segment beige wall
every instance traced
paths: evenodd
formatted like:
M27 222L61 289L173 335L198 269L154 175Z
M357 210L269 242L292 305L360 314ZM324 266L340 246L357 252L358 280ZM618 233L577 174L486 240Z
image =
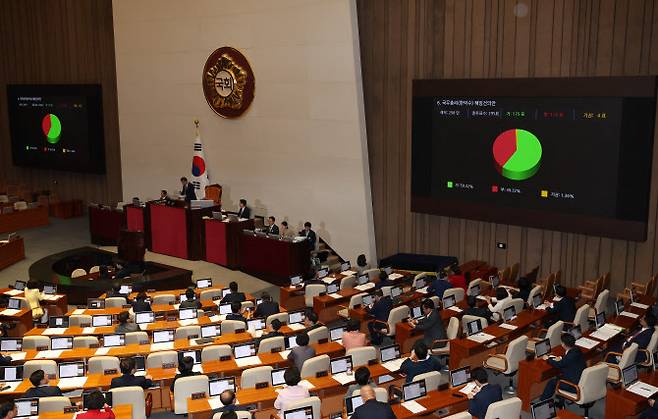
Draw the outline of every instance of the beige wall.
M286 219L297 229L307 218L341 256L353 260L361 251L374 258L375 252L356 15L354 2L347 0L279 0L275 1L179 0L113 0L124 199L156 197L162 188L172 191L179 186L178 177L190 174L193 137L193 118L201 120L201 134L212 181L224 185L223 203L226 210L236 209L239 198L247 198L256 215L276 215L278 220ZM256 77L255 98L245 116L234 120L223 119L212 112L203 96L201 82L202 69L208 55L219 46L231 46L240 50L249 60Z

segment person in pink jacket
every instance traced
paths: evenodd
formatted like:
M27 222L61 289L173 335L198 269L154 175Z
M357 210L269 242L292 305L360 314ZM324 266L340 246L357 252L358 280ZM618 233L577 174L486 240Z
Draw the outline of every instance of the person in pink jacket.
M352 348L362 347L366 346L366 334L361 332L360 331L360 321L353 319L348 322L346 327L346 331L342 334L342 343L346 351Z

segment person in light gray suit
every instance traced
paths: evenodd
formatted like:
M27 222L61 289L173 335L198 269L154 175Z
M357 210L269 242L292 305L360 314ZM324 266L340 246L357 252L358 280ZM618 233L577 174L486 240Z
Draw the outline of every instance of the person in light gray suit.
M448 338L439 312L435 309L434 302L429 299L425 299L421 305L424 316L417 320L410 319L409 322L417 331L422 331L424 334L422 341L426 344L428 348L432 348L432 345L435 340L444 339Z
M309 359L314 357L316 354L315 349L309 346L309 335L305 332L301 332L296 338L297 347L293 348L288 356L288 360L301 372L304 362Z

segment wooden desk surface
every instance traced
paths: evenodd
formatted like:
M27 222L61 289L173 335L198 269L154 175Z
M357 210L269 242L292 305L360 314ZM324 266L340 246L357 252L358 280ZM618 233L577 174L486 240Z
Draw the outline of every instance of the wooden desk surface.
M10 241L6 243L0 243L0 270L5 268L21 260L25 259L25 252L24 241L22 237L16 237Z
M648 408L648 403L646 398L630 392L622 388L614 388L608 387L606 398L605 417L619 419L637 415ZM640 375L640 380L651 385L658 386L658 371L651 371Z
M117 419L132 419L132 405L119 405L112 408L112 411ZM51 412L39 414L38 419L71 419L75 417L75 413Z

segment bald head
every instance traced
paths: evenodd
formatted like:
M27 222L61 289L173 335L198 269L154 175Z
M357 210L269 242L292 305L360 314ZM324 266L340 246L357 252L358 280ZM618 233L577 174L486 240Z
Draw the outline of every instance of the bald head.
M365 402L372 399L375 399L375 393L373 388L369 385L364 385L366 386L361 387L360 392L361 397L363 400Z
M231 405L234 403L235 399L235 393L231 390L228 389L223 391L220 395L220 400L224 406Z

